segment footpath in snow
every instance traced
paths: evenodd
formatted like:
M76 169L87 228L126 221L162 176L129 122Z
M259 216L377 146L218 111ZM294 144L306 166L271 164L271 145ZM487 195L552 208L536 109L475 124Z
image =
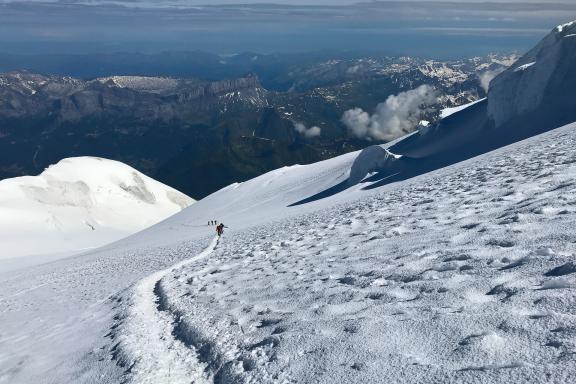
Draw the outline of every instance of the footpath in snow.
M124 300L129 303L124 307L125 311L113 327L114 331L109 335L116 344L113 353L122 367L129 367L128 376L132 382L141 383L160 383L168 380L171 384L188 383L210 383L209 378L204 373L205 368L197 355L196 350L189 348L185 341L178 338L178 333L173 326L179 322L179 314L171 312L161 286L162 279L167 276L172 277L177 271L210 255L217 246L219 238L215 237L207 248L196 256L184 260L169 268L157 272L143 279L123 295L114 298L118 307L124 306Z

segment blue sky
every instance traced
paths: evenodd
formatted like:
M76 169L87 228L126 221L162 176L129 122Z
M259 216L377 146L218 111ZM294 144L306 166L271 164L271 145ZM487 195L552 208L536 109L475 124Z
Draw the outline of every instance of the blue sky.
M212 1L192 0L91 0L45 1L0 0L0 50L11 52L64 52L81 53L99 51L120 51L205 50L220 53L234 53L243 51L272 52L327 50L367 50L403 54L415 54L429 56L467 56L484 53L527 49L557 24L576 18L576 1L554 2L549 1L449 2L430 1L358 2L346 0L291 1L279 0L272 4L268 1L252 1L250 5L240 4L247 2L220 0Z

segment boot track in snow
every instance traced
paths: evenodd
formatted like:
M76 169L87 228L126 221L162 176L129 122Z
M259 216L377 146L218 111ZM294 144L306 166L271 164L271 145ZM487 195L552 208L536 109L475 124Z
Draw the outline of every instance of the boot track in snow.
M187 383L212 383L210 376L206 371L207 364L202 362L195 349L189 347L175 336L175 328L178 323L178 316L164 308L160 282L164 277L175 270L206 257L212 253L218 244L219 238L215 236L207 248L195 256L180 262L168 268L157 272L141 280L129 290L126 299L118 298L119 304L125 299L128 303L121 304L124 309L121 316L117 316L118 323L113 326L111 336L115 343L111 350L113 358L125 369L125 383L161 383L168 382L172 384Z

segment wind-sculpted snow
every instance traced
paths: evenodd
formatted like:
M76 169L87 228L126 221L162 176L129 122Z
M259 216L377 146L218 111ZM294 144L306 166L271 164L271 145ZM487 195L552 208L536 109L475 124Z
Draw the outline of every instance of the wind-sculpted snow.
M364 149L358 155L351 166L348 181L348 185L354 185L360 182L368 175L372 173L385 171L391 174L400 171L399 160L402 156L397 156L393 154L386 149L378 145L374 145Z
M123 316L113 339L130 338L138 343L127 349L118 343L119 362L134 362L126 372L128 382L162 382L159 372L166 374L165 380L179 382L177 368L184 360L187 368L198 367L189 378L219 383L282 382L316 383L357 382L399 383L432 382L534 383L539 382L569 383L576 373L576 318L574 314L576 273L573 263L576 250L576 153L570 150L576 143L575 124L430 174L368 192L349 192L355 198L328 208L266 222L251 228L226 233L213 253L144 280L118 304L119 314L139 309L139 287L145 287L148 305L155 299L158 305L149 319L164 315L164 320L152 321L139 337L129 329L141 316ZM148 353L162 351L167 345L173 348L153 359L137 358ZM188 348L193 359L178 360L183 345ZM167 336L157 343L150 342L162 328ZM167 365L174 367L173 377L165 373Z

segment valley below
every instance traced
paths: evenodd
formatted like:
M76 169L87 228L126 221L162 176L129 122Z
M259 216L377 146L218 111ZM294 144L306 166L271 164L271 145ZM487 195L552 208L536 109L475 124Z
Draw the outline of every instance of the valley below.
M435 88L438 93L438 101L434 108L422 113L421 119L436 121L441 109L471 102L485 96L486 79L501 71L514 62L515 56L493 56L449 62L406 57L316 58L311 61L304 55L298 60L292 57L289 66L274 57L241 55L222 67L229 69L216 80L190 78L114 75L88 80L62 75L41 75L28 72L10 72L0 75L0 179L35 174L64 158L78 156L95 156L121 161L156 179L198 200L231 183L246 180L282 166L312 163L362 148L374 142L374 138L354 135L343 122L343 113L356 107L371 112L390 97L425 84ZM229 79L226 74L234 75L241 70L252 71L245 76ZM413 121L406 129L415 130L419 121ZM311 127L318 127L314 135L310 135ZM266 79L263 85L259 77Z

